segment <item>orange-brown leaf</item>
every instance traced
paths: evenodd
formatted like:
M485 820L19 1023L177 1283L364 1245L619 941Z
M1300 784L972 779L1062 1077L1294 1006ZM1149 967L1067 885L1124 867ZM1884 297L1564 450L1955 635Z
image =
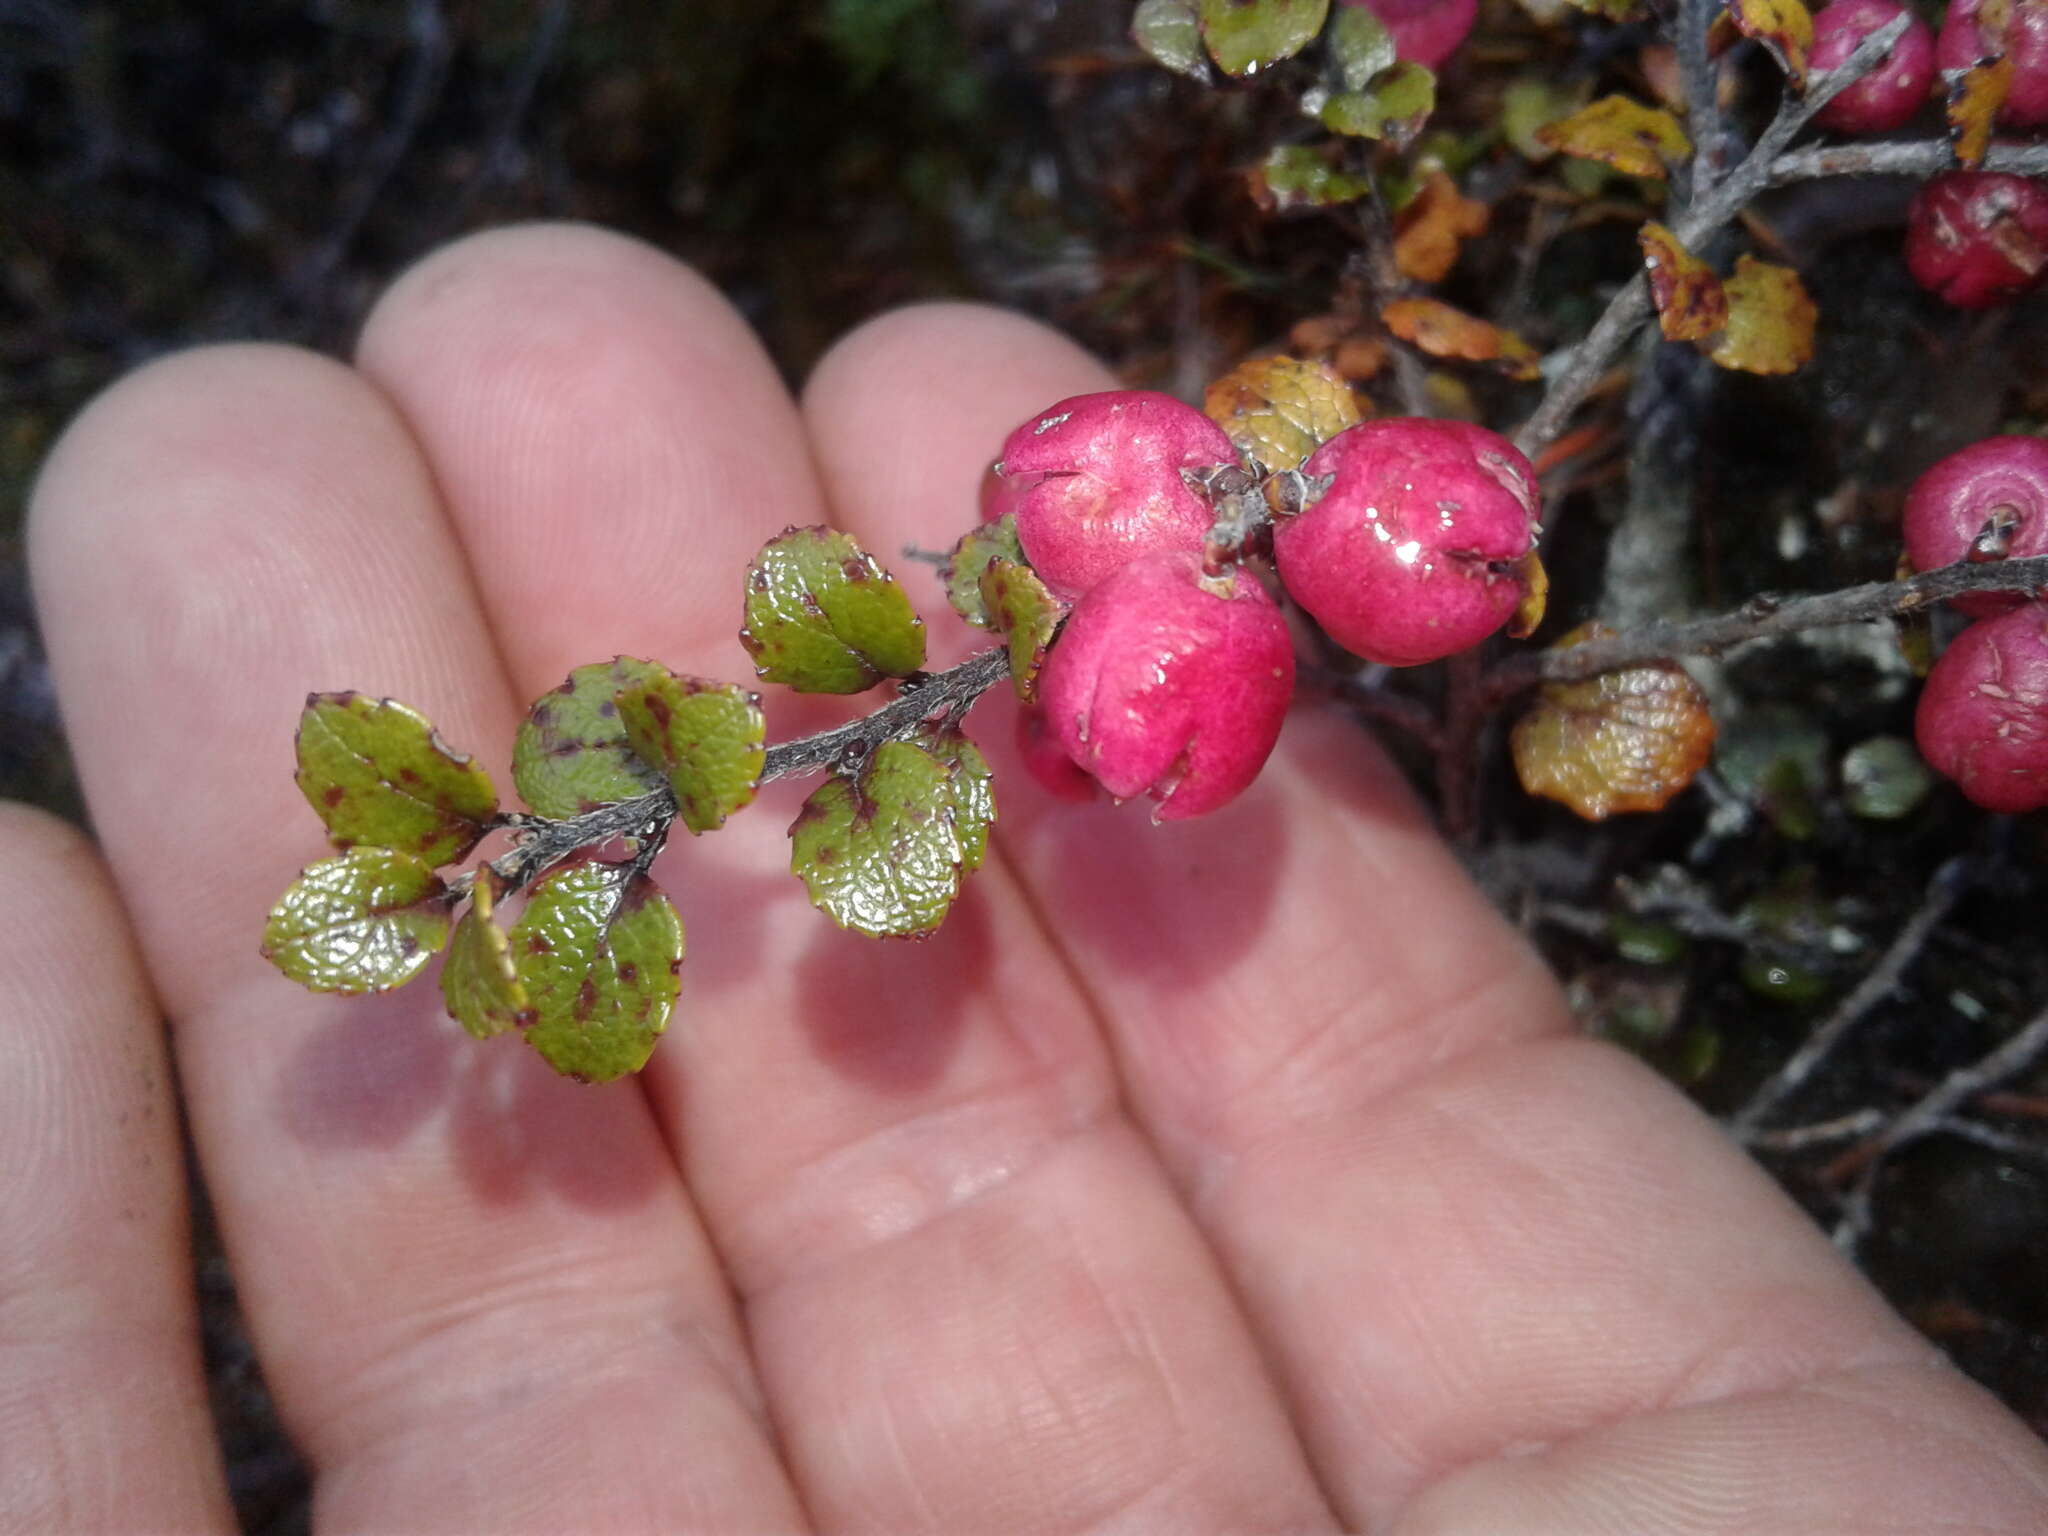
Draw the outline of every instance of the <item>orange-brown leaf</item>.
M1649 285L1664 337L1676 341L1699 341L1715 335L1728 321L1728 303L1721 283L1709 267L1685 249L1673 231L1661 223L1649 222L1639 231L1638 240L1643 252Z
M1968 170L1980 166L1990 144L1996 115L2007 99L2015 68L2009 54L1988 57L1961 71L1945 72L1947 90L1946 113L1958 165Z
M1563 153L1604 163L1626 174L1662 179L1668 168L1691 154L1693 146L1674 115L1619 95L1610 95L1563 119L1537 129L1538 140Z
M1681 668L1670 662L1655 662L1619 669L1577 682L1545 684L1537 701L1511 732L1511 749L1519 780L1528 793L1558 800L1588 820L1601 820L1615 813L1659 810L1686 787L1710 757L1716 729L1704 695ZM1561 649L1611 632L1589 623L1557 642Z
M1442 169L1432 169L1420 191L1400 214L1394 246L1395 263L1402 274L1414 280L1433 283L1442 280L1454 266L1462 241L1485 232L1491 211L1485 203L1464 197L1449 176Z
M1814 38L1813 18L1801 0L1731 0L1728 13L1735 27L1745 36L1761 42L1773 55L1791 79L1803 85L1807 75L1809 58Z
M1759 374L1781 374L1795 371L1813 356L1817 310L1794 269L1758 261L1746 255L1737 258L1735 274L1722 285L1728 308L1726 328L1708 355L1720 367Z
M1545 616L1550 585L1546 569L1537 552L1532 550L1518 560L1516 574L1522 585L1522 596L1507 628L1507 635L1513 639L1525 639L1536 630Z
M1206 413L1229 434L1235 444L1269 470L1297 468L1323 441L1363 419L1352 386L1330 365L1282 355L1250 359L1210 385L1204 399Z
M1513 378L1529 381L1540 377L1539 357L1531 346L1516 334L1436 300L1423 298L1409 298L1394 301L1383 308L1380 317L1392 334L1433 356L1493 363Z

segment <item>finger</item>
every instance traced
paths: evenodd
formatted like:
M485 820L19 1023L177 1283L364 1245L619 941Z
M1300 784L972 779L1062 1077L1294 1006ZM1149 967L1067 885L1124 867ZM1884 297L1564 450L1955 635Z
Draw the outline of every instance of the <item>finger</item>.
M830 929L789 874L784 829L806 787L777 786L719 833L672 848L662 867L692 930L682 1020L650 1069L669 1127L739 1289L786 1451L821 1524L893 1530L1037 1529L1100 1523L1133 1508L1185 1526L1313 1525L1322 1508L1216 1275L1113 1105L1105 1060L1087 1011L1002 874L984 870L937 939L886 947ZM767 535L827 517L791 404L741 323L702 281L644 247L583 229L536 229L466 241L397 286L369 324L360 357L415 421L468 542L516 677L531 694L572 665L622 649L723 678L752 675L735 641L746 563Z
M1135 808L1058 806L999 764L1006 813L997 837L1109 1025L1127 1092L1263 1329L1314 1457L1345 1518L1370 1525L1447 1469L1685 1396L1765 1388L1903 1339L1792 1211L1681 1102L1618 1059L1570 1040L1570 1021L1548 973L1456 869L1391 768L1353 726L1298 709L1261 781L1233 808L1199 821L1152 827ZM902 489L862 502L861 525L877 541L945 547L972 518L967 488L1013 424L1093 382L1078 369L1009 394L1016 359L1067 348L1013 317L983 313L973 337L959 312L925 309L877 321L834 384L835 432L819 424L820 460L857 488L909 450L902 424L914 422L929 492ZM1724 1260L1728 1232L1761 1234L1732 1274Z
M340 1526L420 1529L743 1528L795 1519L795 1508L746 1393L744 1355L720 1282L653 1120L632 1092L600 1097L554 1079L511 1040L478 1048L446 1023L430 982L377 1000L307 997L257 955L266 906L317 848L316 827L291 778L290 736L306 688L352 686L415 703L455 741L502 762L512 719L503 677L428 475L399 420L367 384L339 366L280 348L223 348L175 357L116 386L71 427L37 488L31 544L39 597L82 780L168 1011L201 1156L266 1368L290 1423L321 1469L320 1511Z
M12 1532L229 1531L232 1524L201 1376L182 1163L168 1067L154 1007L112 889L86 840L46 815L0 802L0 968L10 995L8 1043L0 1058L0 1317L0 1530Z

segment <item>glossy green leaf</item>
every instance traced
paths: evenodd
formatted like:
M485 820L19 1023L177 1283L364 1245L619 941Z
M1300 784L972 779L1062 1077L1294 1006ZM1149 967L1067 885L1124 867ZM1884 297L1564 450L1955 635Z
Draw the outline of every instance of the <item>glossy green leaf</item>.
M993 560L1002 559L1021 564L1026 563L1016 531L1014 514L1005 514L1001 519L979 525L956 543L944 572L948 601L967 623L983 628L997 628L981 595L980 578Z
M620 690L616 703L630 743L641 759L664 773L675 796L680 818L693 834L713 830L753 800L765 762L765 723L758 696L737 686L676 675L662 669L658 675Z
M459 860L481 838L497 809L496 793L488 775L473 760L448 748L427 720L403 704L350 692L310 694L297 732L297 783L339 849L366 844L415 854L432 866Z
M1330 206L1359 200L1370 193L1373 185L1367 178L1337 170L1316 148L1306 145L1285 145L1275 148L1251 175L1251 193L1260 206L1279 212Z
M559 1073L591 1083L610 1081L643 1067L668 1023L679 991L678 973L684 956L684 930L674 907L650 878L631 875L626 866L588 860L557 869L537 883L510 938L512 958L530 999L532 1019L523 1036Z
M960 867L963 875L978 870L985 858L990 828L997 818L992 769L979 749L959 730L932 730L918 741L946 768L950 776L955 832L960 844Z
M1298 53L1321 32L1331 0L1199 0L1199 23L1210 55L1225 73L1235 76L1249 75Z
M666 670L647 661L621 656L610 662L587 665L571 672L565 683L535 702L517 733L512 771L517 790L534 812L552 818L569 818L597 807L646 794L662 785L662 774L633 751L615 701L620 689L662 676Z
M1030 567L1000 558L989 563L979 582L984 605L1007 638L1013 684L1020 701L1029 702L1036 698L1036 679L1053 638L1067 610Z
M1396 63L1397 49L1391 32L1372 10L1364 6L1341 6L1331 24L1326 45L1340 87L1346 91L1364 91L1376 76Z
M946 765L918 745L896 740L878 747L857 779L832 775L810 796L791 828L793 870L803 881L814 904L841 927L876 937L922 937L936 930L958 892L962 860L961 842L955 828L953 776Z
M1131 29L1132 40L1154 60L1170 70L1206 83L1211 78L1200 29L1196 0L1141 0L1134 14Z
M386 990L411 980L449 939L449 892L431 866L410 854L382 848L359 847L309 866L270 911L261 952L287 976L314 991L365 993Z
M1400 147L1411 142L1435 107L1435 75L1427 68L1409 60L1395 64L1366 89L1340 92L1326 97L1307 96L1304 100L1324 126L1345 136L1389 141Z
M823 527L790 528L762 548L748 574L742 640L763 678L809 693L853 693L865 690L884 676L904 676L921 668L925 653L925 632L901 586L850 535Z
M454 928L441 976L441 988L449 1014L477 1039L487 1039L517 1024L530 1021L529 998L511 959L508 937L492 915L499 884L487 868L479 871L468 910Z
M1872 820L1901 820L1913 812L1934 786L1934 777L1912 742L1898 736L1880 735L1856 744L1844 756L1841 767L1845 804L1853 815Z

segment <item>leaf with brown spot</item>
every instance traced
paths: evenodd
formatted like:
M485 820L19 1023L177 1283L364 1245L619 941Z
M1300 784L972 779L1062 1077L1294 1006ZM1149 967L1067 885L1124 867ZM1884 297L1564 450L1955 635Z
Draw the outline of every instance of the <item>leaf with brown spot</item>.
M619 691L616 702L630 745L642 761L662 771L672 790L681 822L695 835L721 827L729 815L752 802L765 764L765 722L758 695L734 685L681 676L665 669Z
M621 655L606 663L594 663L572 670L565 682L536 701L518 730L514 745L513 774L516 790L536 814L553 818L568 818L603 805L635 798L660 788L663 776L633 750L615 700L622 689L659 676L666 670L655 663Z
M1392 334L1433 356L1491 363L1512 378L1529 382L1542 376L1538 356L1529 344L1513 333L1432 298L1409 298L1394 301L1381 310L1381 319Z
M672 904L652 880L624 866L586 858L553 870L536 884L508 941L518 976L530 999L532 1019L524 1025L524 1038L558 1072L585 1082L605 1082L641 1069L669 1022L679 990L678 974L685 954L684 929Z
M488 774L470 758L449 748L426 719L401 703L351 692L309 694L296 737L297 784L339 848L365 845L395 849L418 856L432 866L461 859L483 835L497 810L497 796Z
M954 826L961 850L960 869L963 876L978 869L984 861L991 828L997 818L991 767L977 746L956 728L931 729L920 734L916 741L947 769Z
M1661 223L1648 222L1639 231L1638 240L1644 256L1647 277L1663 335L1673 341L1700 341L1716 335L1728 322L1728 303L1721 284L1711 269L1682 246L1674 232Z
M1398 149L1405 149L1417 136L1437 104L1435 73L1419 63L1403 59L1384 71L1366 88L1329 93L1319 89L1303 94L1303 110L1333 132L1349 137L1384 141Z
M1737 258L1735 273L1723 285L1729 312L1724 333L1708 353L1712 361L1723 368L1765 375L1789 373L1804 365L1813 355L1817 310L1794 269L1762 262L1745 255Z
M1446 172L1432 168L1419 192L1399 214L1394 250L1396 264L1402 274L1417 281L1433 283L1442 280L1454 266L1463 240L1484 233L1491 213L1486 203L1464 197Z
M925 631L901 585L849 535L827 527L788 528L759 551L747 576L742 640L762 678L805 692L845 694L863 691L885 676L903 677L922 667L925 655Z
M1067 606L1054 596L1029 566L997 558L986 567L980 580L981 594L997 628L1007 636L1013 686L1019 699L1028 703L1036 697L1036 679L1054 635L1067 612Z
M1801 0L1730 0L1727 13L1740 33L1761 43L1794 83L1803 86L1807 76L1809 59L1814 39L1813 17Z
M1563 119L1540 127L1535 133L1539 141L1567 155L1597 161L1629 175L1665 179L1668 166L1681 162L1692 153L1692 144L1674 114L1619 95L1610 95Z
M958 892L964 851L957 829L953 772L922 746L895 740L879 746L857 777L830 774L808 799L791 828L792 870L803 882L814 905L841 927L875 937L925 937L939 927Z
M2010 91L2015 65L2010 55L1998 54L1980 60L1969 68L1942 72L1946 93L1946 116L1957 163L1963 169L1978 169L1989 149L1996 118Z
M1270 471L1297 468L1325 441L1363 418L1355 392L1338 370L1327 364L1278 355L1250 359L1209 385L1204 398L1205 413L1227 432L1239 450Z
M1588 820L1602 820L1615 813L1659 810L1687 785L1710 758L1716 729L1704 695L1683 669L1670 662L1654 662L1611 671L1582 681L1544 684L1535 704L1512 729L1511 751L1519 780L1527 793L1557 800ZM1559 650L1613 633L1604 626L1588 623L1558 641Z
M307 867L270 912L260 952L288 977L310 990L358 994L387 990L412 980L449 939L450 893L430 865L413 855L384 848L359 847Z
M511 956L508 936L494 919L493 908L502 886L488 866L478 870L469 908L455 927L441 975L442 994L450 1015L477 1039L488 1039L521 1022L529 1007L528 993L519 978Z
M982 598L980 587L982 573L998 558L1021 564L1027 564L1017 535L1014 513L1005 513L1001 518L978 525L955 544L943 573L949 603L969 624L986 629L998 627Z

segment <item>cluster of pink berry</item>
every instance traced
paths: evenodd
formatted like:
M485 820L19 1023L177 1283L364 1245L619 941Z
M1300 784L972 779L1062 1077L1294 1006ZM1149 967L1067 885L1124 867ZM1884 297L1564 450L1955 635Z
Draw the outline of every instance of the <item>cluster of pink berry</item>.
M2048 123L2048 0L1954 0L1937 40L1916 16L1878 68L1834 98L1815 116L1819 124L1846 134L1883 133L1901 127L1918 111L1938 77L1951 81L1987 60L2003 58L2012 68L1996 121L2017 128ZM1909 270L1922 286L1957 308L1985 308L2017 298L2048 276L2048 188L2026 177L1961 169L1934 177L1917 193L1909 212L1904 254ZM1811 65L1816 72L1838 67L1870 33L1911 12L1900 0L1836 0L1815 15Z
M2022 812L2048 804L2048 604L2007 593L1975 593L1954 599L1957 607L1975 619L1949 646L1926 678L1916 717L1916 735L1923 756L1977 804L1993 811ZM1934 465L1910 488L1903 527L1908 559L1922 570L1962 561L2048 554L2048 442L2028 436L1998 436L1972 444Z
M1072 797L1094 792L1077 768L1118 798L1151 793L1159 819L1185 818L1225 805L1254 779L1274 746L1292 690L1296 663L1283 612L1248 559L1269 553L1283 589L1341 645L1368 660L1412 666L1468 648L1502 626L1520 604L1538 520L1535 471L1505 438L1462 422L1402 418L1367 421L1333 435L1281 488L1244 467L1230 437L1205 414L1157 392L1117 391L1065 399L1011 433L982 508L987 519L1011 515L1024 557L1053 596L1071 607L1037 682L1039 708L1023 714L1024 757L1047 787ZM1242 516L1248 498L1260 515Z

